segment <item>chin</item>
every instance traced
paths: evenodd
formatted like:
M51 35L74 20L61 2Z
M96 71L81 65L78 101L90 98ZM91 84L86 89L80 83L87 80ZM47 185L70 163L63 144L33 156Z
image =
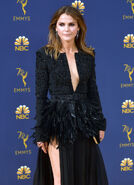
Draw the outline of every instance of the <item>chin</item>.
M70 41L75 39L73 38L66 38L68 37L64 38L66 37L62 38L63 41Z

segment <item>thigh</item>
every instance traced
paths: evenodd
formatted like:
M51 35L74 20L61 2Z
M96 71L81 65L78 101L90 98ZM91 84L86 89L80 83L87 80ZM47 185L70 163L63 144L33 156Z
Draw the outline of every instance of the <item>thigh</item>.
M48 146L48 152L51 164L54 177L55 178L56 176L56 178L60 177L60 162L59 149L56 149L58 145L56 142L56 140L52 141L51 141Z

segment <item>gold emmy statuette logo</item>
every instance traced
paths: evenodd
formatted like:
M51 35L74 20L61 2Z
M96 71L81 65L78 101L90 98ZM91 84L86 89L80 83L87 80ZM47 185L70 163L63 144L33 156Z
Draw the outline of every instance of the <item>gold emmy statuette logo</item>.
M127 70L130 82L128 83L121 83L121 88L123 88L134 87L134 83L132 83L132 79L133 81L132 77L134 70L134 66L133 68L129 65L128 64L124 64L125 67L124 72L126 72Z
M132 82L132 76L130 75L132 75L134 71L134 66L132 69L131 66L127 65L129 64L124 64L125 67L124 72L126 72L127 71L129 75L130 82Z
M30 16L26 16L27 13L25 8L26 8L28 1L29 0L17 0L17 4L21 4L20 5L22 8L23 16L13 16L13 21L20 21L18 22L23 21L31 21L31 17Z
M31 91L30 87L25 87L27 86L26 79L28 75L28 72L24 71L20 66L20 68L16 68L17 71L18 69L17 76L20 76L22 80L24 87L20 87L18 88L19 87L14 88L14 93L30 93Z
M124 158L124 160L122 160L120 165L121 167L121 171L132 171L133 169L132 168L133 164L133 160L132 160L129 158Z
M16 114L16 119L29 119L29 115L30 111L28 106L27 108L26 105L19 105L21 106L17 107L15 112Z
M76 0L76 1L72 3L72 5L73 7L78 9L83 16L83 14L85 8L84 3L79 0L79 1Z
M130 100L125 100L127 101L123 102L121 108L122 106L122 113L134 113L134 102Z
M31 171L29 167L25 166L20 166L22 167L18 168L17 175L17 179L19 180L30 179L30 177Z
M133 15L134 13L134 1L132 0L126 0L128 1L126 2L131 4L131 8Z
M126 125L122 125L123 127L123 132L127 134L124 134L127 136L128 142L121 143L119 144L119 148L125 148L134 147L134 142L130 141L132 140L130 136L130 135L134 133L132 133L133 128L130 128Z
M28 1L29 0L17 0L17 3L20 3L22 5L22 9L25 16L26 13L25 6L27 5Z
M16 41L14 43L15 47L15 51L28 51L29 49L29 43L28 38L27 38L24 36L18 36L20 37L16 38Z
M125 36L123 41L124 43L124 48L134 48L134 35L132 34L127 34L129 35Z
M129 142L131 141L130 135L132 132L132 127L131 129L126 125L121 125L124 127L123 132L126 132L127 133L127 137Z
M28 133L27 135L24 135L26 134L21 131L16 132L19 133L18 139L22 139L23 141L23 143L26 150L27 148L27 144L26 143L29 137Z
M20 76L22 77L22 81L24 85L24 87L26 87L26 83L25 79L27 78L28 72L26 72L22 69L20 68L16 68L18 71L17 76L21 75Z

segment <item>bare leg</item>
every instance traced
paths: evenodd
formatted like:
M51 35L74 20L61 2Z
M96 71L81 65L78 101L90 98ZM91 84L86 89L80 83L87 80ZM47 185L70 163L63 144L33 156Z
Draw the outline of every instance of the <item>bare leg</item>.
M60 170L60 162L59 153L59 149L57 149L55 148L59 145L57 145L55 139L54 141L49 143L48 150L48 152L52 168L54 179L54 185L61 185L61 181Z

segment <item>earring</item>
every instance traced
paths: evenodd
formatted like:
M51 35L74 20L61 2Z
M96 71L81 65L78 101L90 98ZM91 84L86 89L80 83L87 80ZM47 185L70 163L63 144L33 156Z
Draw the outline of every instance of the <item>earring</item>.
M79 31L77 31L76 38L77 40L79 36Z

